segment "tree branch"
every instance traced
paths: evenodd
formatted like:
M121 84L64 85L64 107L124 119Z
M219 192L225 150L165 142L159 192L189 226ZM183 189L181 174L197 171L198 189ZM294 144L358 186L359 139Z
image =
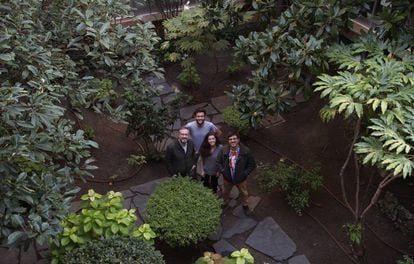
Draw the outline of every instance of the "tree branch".
M360 185L360 168L358 160L358 157L356 153L354 153L354 159L355 173L356 181L355 200L355 216L358 216L359 214L359 203ZM355 220L357 220L357 217L355 217Z
M346 191L345 186L345 181L344 176L345 170L348 164L353 152L353 148L359 136L359 134L361 123L361 119L359 118L356 123L355 125L354 132L354 136L351 144L345 161L343 164L339 174L342 193L342 194L344 202L356 219L357 217L356 213L355 211L350 204L348 200Z
M380 182L376 191L371 199L370 203L367 206L361 214L360 217L361 219L365 217L366 214L378 200L381 193L382 193L382 189L386 186L392 181L396 179L401 176L394 176L392 172L391 172Z

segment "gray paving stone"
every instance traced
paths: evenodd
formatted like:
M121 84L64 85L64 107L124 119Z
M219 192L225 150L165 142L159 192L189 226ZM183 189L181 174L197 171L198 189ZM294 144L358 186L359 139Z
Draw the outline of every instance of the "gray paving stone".
M133 199L133 207L137 209L137 211L143 220L145 220L145 210L147 202L149 197L148 195L140 194L136 194Z
M146 194L151 194L155 189L158 184L163 181L169 179L169 177L165 177L163 178L157 179L143 184L130 187L130 189L133 193Z
M289 258L288 264L310 264L310 263L306 256L304 255L297 255L299 256L295 256L290 259Z
M248 207L249 205L250 210L254 211L255 207L258 205L261 200L262 199L258 196L249 196L247 201L248 203Z
M213 115L212 120L211 122L215 124L222 123L224 123L223 116L220 114L215 114L217 115Z
M209 240L216 241L220 240L223 232L223 228L221 224L221 222L217 228L216 232L212 235L209 236Z
M245 214L241 204L239 205L234 209L233 208L232 214L237 217L240 218L247 218L249 217L245 215L247 214Z
M231 201L230 199L230 202L228 204L229 207L235 207L237 204L237 200L232 199Z
M73 203L72 201L69 211L75 213L79 211L80 209L80 205L81 201L74 201Z
M129 209L134 208L134 205L132 203L132 198L126 198L128 199L124 199L123 204L123 208L125 208L129 210Z
M145 223L144 220L141 215L137 212L136 211L137 219L135 223L135 226L139 226Z
M165 81L165 79L164 78L160 78L156 76L154 75L156 74L149 74L149 75L144 78L144 79L146 82L151 84L152 85L157 85L161 83L164 83Z
M200 104L184 107L180 109L180 116L183 120L187 120L193 117L193 112L198 108L203 108L207 106L207 103L200 103Z
M161 108L162 104L161 98L158 96L153 97L151 99L152 103L157 107L155 108Z
M232 101L231 100L227 95L223 95L223 96L216 97L211 99L212 105L221 112L227 107L232 105Z
M232 237L237 234L241 234L249 230L255 226L256 226L257 222L251 218L242 218L244 219L239 219L235 222L227 229L223 232L222 237L227 239Z
M237 187L235 186L233 186L231 191L229 195L229 198L233 199L237 199L238 198L240 193Z
M177 97L177 94L173 92L171 93L169 93L161 97L162 99L163 104L167 104L173 100Z
M134 193L127 189L128 190L124 190L120 192L122 193L124 199L129 198L135 195L134 194Z
M173 130L179 130L182 126L181 121L182 120L178 119L174 122L173 126Z
M289 258L295 253L296 249L296 245L290 238L271 217L267 217L257 225L246 241L246 244L250 246L258 251L263 253L271 257L277 261L281 261L285 260Z
M206 110L206 114L209 115L219 114L218 113L218 111L210 104L207 105L203 108Z
M162 83L160 83L156 85L156 89L159 95L161 96L169 94L173 92L174 92L174 91L170 85L166 82Z
M226 240L224 239L222 239L217 242L213 244L213 247L215 252L220 254L223 256L229 256L233 251L238 250Z

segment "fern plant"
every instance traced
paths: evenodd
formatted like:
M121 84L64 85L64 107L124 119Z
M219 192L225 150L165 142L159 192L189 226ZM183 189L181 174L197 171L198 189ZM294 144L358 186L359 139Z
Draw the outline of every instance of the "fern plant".
M162 44L162 48L165 52L165 59L172 62L181 61L182 72L177 77L186 84L193 83L195 84L200 83L200 77L196 65L195 56L204 52L212 50L214 54L218 51L226 49L229 45L228 41L220 37L220 30L224 28L225 23L228 18L224 12L216 12L212 13L207 7L203 8L198 7L183 12L178 16L174 18L166 20L164 23L167 33L166 41ZM218 64L216 59L216 73L218 70Z

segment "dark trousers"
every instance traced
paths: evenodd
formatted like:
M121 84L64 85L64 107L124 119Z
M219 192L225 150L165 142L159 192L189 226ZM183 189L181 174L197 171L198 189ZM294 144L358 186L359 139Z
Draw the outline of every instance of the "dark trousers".
M212 189L215 192L213 193L217 193L218 183L218 176L216 175L209 175L205 174L203 180L203 185L208 188Z

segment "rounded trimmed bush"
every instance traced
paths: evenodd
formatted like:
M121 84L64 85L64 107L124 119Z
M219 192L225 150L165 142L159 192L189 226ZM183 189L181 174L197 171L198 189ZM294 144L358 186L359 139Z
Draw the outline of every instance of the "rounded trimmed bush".
M216 229L220 222L220 217L221 213L220 202L216 195L209 189L194 181L187 177L174 177L167 181L160 183L152 195L149 197L146 210L147 221L160 238L171 246L186 246L194 244L205 239L216 231Z
M121 263L126 264L165 264L162 254L147 242L141 238L113 237L109 239L93 240L88 241L84 246L71 250L64 254L61 260L61 263L70 264L99 264L103 263L110 264L117 264Z

